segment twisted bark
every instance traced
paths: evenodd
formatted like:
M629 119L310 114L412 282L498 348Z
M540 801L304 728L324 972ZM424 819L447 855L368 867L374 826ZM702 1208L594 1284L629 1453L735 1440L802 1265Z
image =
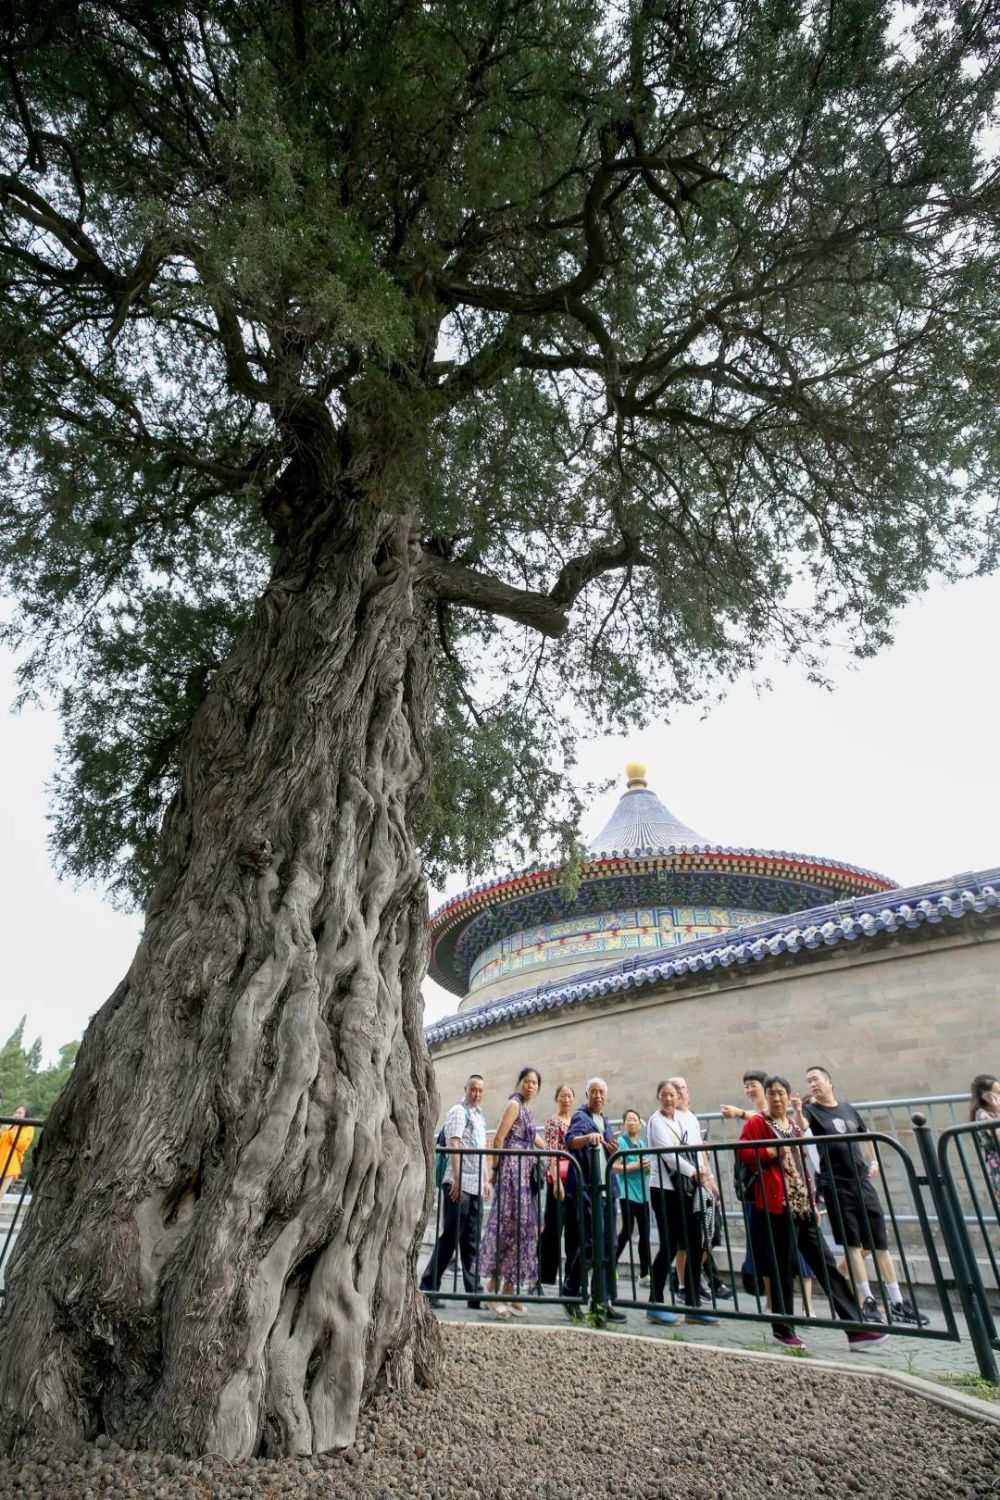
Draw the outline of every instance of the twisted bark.
M410 826L426 784L432 684L427 612L403 520L378 514L354 518L309 556L287 555L194 721L185 753L182 785L165 830L164 870L132 968L87 1030L75 1072L46 1128L32 1206L8 1278L8 1302L0 1323L0 1435L17 1447L40 1435L73 1439L103 1431L123 1445L237 1456L314 1453L351 1441L360 1407L379 1384L433 1378L439 1346L412 1274L428 1190L428 1152L436 1099L421 1027L427 898Z

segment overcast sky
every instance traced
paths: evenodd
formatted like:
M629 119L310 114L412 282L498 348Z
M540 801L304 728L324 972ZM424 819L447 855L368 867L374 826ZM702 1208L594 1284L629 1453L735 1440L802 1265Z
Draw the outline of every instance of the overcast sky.
M637 737L597 739L582 753L581 781L615 775L618 789L595 805L584 832L591 836L602 826L624 784L620 772L629 758L647 762L649 784L680 819L713 841L832 856L882 872L906 885L1000 865L1000 795L998 791L997 623L1000 618L1000 576L932 590L899 618L895 645L870 663L834 662L835 693L812 687L797 669L775 669L772 692L757 697L750 682L738 684L706 719L693 708ZM58 727L54 714L26 710L17 716L0 715L0 761L5 773L4 852L0 875L8 983L0 1014L0 1042L26 1012L28 1038L41 1035L47 1060L54 1059L61 1044L77 1037L126 970L138 937L140 919L113 912L96 891L59 882L52 871L47 852L47 791ZM454 1011L456 999L427 982L427 1019ZM0 661L0 703L10 704L15 690L9 660Z

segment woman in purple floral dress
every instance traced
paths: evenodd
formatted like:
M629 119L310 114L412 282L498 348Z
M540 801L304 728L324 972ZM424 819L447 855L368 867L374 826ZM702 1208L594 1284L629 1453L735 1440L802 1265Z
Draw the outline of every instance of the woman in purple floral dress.
M487 1290L493 1292L501 1282L503 1295L514 1296L523 1287L534 1288L538 1281L538 1195L532 1191L532 1168L535 1158L512 1155L499 1157L493 1181L493 1206L480 1242L479 1259L480 1274L487 1275ZM540 1088L540 1076L534 1068L524 1068L519 1075L516 1090L507 1101L492 1144L516 1153L544 1147L529 1106ZM494 1313L499 1318L525 1314L526 1310L519 1301L506 1304L495 1304Z

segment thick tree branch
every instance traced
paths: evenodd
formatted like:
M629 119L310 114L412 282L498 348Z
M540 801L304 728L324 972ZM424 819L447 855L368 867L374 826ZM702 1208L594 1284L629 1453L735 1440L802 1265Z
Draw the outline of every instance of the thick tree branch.
M604 574L626 567L655 566L655 559L644 551L636 539L624 538L614 547L594 547L588 552L571 559L563 566L550 593L551 599L568 610L588 584Z
M446 304L461 304L520 315L532 315L560 310L596 287L612 260L602 215L604 193L615 176L615 163L608 161L597 169L584 200L583 219L586 243L586 256L576 274L558 285L533 294L524 294L514 289L481 285L440 274L434 277L435 290Z
M94 243L81 227L56 210L47 200L17 178L7 173L0 173L0 207L56 239L82 272L88 273L99 286L116 294L125 286L124 278L105 262Z
M213 302L228 378L235 392L254 402L267 402L275 399L277 392L273 384L259 379L253 372L236 311L230 298L220 291Z
M115 306L106 340L113 344L134 304L149 291L162 264L172 256L184 255L197 265L201 248L193 243L150 242L144 245L133 270L125 277L108 264L82 227L62 214L33 189L8 173L0 173L0 207L55 238L72 259L76 276L86 276L114 299ZM277 392L272 382L262 380L254 373L231 296L219 289L212 298L229 380L236 393L258 403L273 400ZM67 273L31 255L36 270L60 282ZM23 249L13 244L11 251L25 257Z
M487 613L500 615L535 629L548 636L558 637L564 634L569 625L569 611L555 602L549 595L515 588L494 577L424 552L422 570L424 581L429 583L437 598L445 602L459 604Z
M106 338L108 345L112 345L123 327L130 310L150 289L164 261L171 253L170 246L147 241L143 246L136 264L127 279Z
M566 562L548 594L518 589L492 576L425 552L422 565L424 580L430 582L438 599L506 617L537 630L546 636L559 637L567 631L571 607L587 585L603 575L624 568L655 565L655 559L643 550L637 540L623 540L615 546L599 546Z

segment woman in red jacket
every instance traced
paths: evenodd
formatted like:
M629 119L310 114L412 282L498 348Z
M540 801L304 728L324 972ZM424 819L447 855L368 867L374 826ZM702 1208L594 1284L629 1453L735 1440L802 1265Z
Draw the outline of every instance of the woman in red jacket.
M763 1144L741 1148L737 1154L754 1176L749 1228L755 1265L771 1265L772 1311L787 1316L792 1313L797 1257L800 1253L827 1294L838 1319L861 1322L860 1310L845 1277L841 1274L820 1230L801 1134L788 1115L790 1088L787 1080L776 1074L765 1079L766 1110L748 1118L739 1139ZM882 1344L888 1335L872 1328L846 1334L851 1349L863 1350ZM786 1347L805 1347L790 1324L776 1319L772 1324L773 1337Z

